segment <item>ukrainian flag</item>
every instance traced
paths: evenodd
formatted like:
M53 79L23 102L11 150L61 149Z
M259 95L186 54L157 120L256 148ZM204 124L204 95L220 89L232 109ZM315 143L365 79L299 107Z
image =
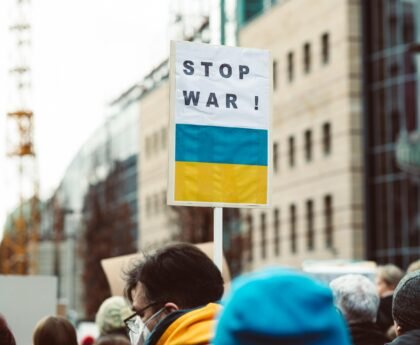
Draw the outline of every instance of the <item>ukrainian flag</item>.
M269 52L265 50L212 45L193 42L171 42L170 89L171 114L170 163L168 193L169 204L179 205L234 206L266 206L269 202L270 164L268 164L270 151L271 105L272 80L271 73L272 61ZM241 65L248 67L249 73L240 76ZM232 73L228 76L221 72L226 70L227 65ZM228 95L234 95L234 105L228 101ZM194 100L187 101L186 95L194 94ZM186 71L185 64L188 60L190 68Z
M267 163L268 131L261 129L240 128L177 123L175 127L175 201L219 202L226 203L267 204L267 191L268 169Z

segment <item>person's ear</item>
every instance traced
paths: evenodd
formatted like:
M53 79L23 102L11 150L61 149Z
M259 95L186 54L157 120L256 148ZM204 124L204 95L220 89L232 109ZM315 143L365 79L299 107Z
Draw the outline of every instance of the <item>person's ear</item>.
M171 302L166 302L168 303L165 303L164 307L167 312L168 310L168 313L171 313L180 309L176 304Z
M402 334L402 330L401 326L400 326L394 321L395 328L397 336L400 336Z

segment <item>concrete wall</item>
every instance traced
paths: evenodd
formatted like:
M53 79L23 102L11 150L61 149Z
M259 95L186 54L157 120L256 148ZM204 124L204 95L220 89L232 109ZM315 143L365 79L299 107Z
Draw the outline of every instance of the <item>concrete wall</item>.
M168 137L169 115L169 83L167 79L149 93L142 98L140 106L141 110L140 131L140 168L139 175L140 197L140 225L139 248L146 249L158 248L171 240L173 235L174 226L171 226L171 210L166 204L166 198L168 167Z

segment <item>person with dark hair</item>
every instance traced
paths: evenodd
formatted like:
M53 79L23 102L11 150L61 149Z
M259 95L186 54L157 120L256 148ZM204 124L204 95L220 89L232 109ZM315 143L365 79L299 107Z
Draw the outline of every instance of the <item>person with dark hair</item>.
M3 345L16 345L15 339L4 317L0 314L0 344Z
M125 320L132 344L164 345L173 344L210 344L215 323L215 316L221 308L217 303L222 296L224 289L222 276L219 270L207 255L195 246L190 244L173 244L162 249L138 263L126 274L125 294L132 305L133 314Z
M34 331L33 338L33 345L78 345L76 333L75 329L71 323L66 319L62 317L49 316L40 320L36 326Z
M416 345L420 344L420 270L417 270L408 274L402 279L395 290L392 309L392 312L396 328L397 338L388 344L397 345Z

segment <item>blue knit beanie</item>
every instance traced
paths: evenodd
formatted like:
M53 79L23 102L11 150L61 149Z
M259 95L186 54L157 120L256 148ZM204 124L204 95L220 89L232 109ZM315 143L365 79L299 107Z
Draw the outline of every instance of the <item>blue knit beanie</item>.
M220 316L215 335L214 345L338 345L350 345L349 335L342 317L334 306L332 293L329 288L296 271L285 269L271 268L239 277L233 282L231 291L224 301L224 308Z

